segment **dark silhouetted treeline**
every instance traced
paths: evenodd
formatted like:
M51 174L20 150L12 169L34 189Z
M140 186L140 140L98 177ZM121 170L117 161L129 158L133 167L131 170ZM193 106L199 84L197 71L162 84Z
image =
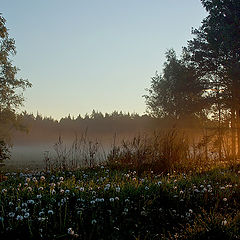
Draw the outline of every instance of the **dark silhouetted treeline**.
M141 115L134 113L124 113L121 111L115 111L111 113L103 113L93 110L90 115L86 114L84 117L80 116L74 118L70 116L62 118L58 121L51 117L42 117L39 113L35 116L26 112L21 113L21 123L28 129L27 132L14 132L13 144L30 144L36 142L55 142L58 136L63 136L68 139L72 139L75 134L84 134L87 132L88 137L107 137L112 138L115 134L118 137L134 136L140 134L152 132L158 129L163 129L175 127L183 129L193 129L200 128L200 120L196 118L186 119L183 121L177 121L166 118L158 118L145 114L146 115Z

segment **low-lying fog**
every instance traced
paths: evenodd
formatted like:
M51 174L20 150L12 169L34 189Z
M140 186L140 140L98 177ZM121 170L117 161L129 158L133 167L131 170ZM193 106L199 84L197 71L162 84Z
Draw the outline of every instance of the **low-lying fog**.
M56 147L55 146L59 140L59 136L55 136L55 140L51 140L47 139L44 142L31 139L31 137L24 139L23 143L16 140L11 149L11 158L5 161L5 166L8 168L17 168L21 169L24 168L28 168L41 169L45 167L45 163L44 160L47 153L52 160L57 157ZM89 145L89 140L94 144L98 141L98 153L97 157L104 159L104 154L106 154L110 149L113 145L115 140L115 144L120 144L122 140L131 137L129 136L121 136L114 138L114 136L107 136L101 137L93 136L91 137L87 137L85 147L86 149ZM67 137L61 137L62 143L62 149L66 148L67 152L69 150L75 139L74 135L71 139L68 135Z

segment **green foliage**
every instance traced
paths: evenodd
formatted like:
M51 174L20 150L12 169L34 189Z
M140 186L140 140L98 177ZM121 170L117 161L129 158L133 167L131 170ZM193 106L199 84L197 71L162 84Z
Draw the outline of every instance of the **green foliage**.
M166 54L166 61L164 65L163 73L162 75L156 74L156 76L152 78L151 87L148 91L149 91L149 95L145 96L149 112L155 116L160 117L168 116L176 119L183 118L186 116L190 116L200 112L205 107L206 103L203 94L204 87L198 74L196 70L192 66L187 64L183 59L177 59L176 54L174 50L169 50Z
M6 143L7 142L1 141L0 142L0 163L5 160L10 158L10 154L9 147Z
M234 104L237 104L232 102L240 99L236 92L240 86L240 82L239 78L240 72L240 26L240 2L237 0L222 0L218 1L210 0L202 0L203 5L209 14L203 21L201 27L193 30L194 38L188 42L188 47L184 49L186 54L185 56L205 78L205 79L212 88L217 88L216 86L220 87L225 93L225 104L227 104L229 108Z
M239 179L239 172L237 166L233 171L229 169L218 169L200 174L186 174L178 173L159 175L150 172L144 176L138 177L136 171L111 171L103 166L95 169L83 169L76 171L55 172L9 173L7 181L0 183L0 237L4 239L17 237L21 239L131 239L148 240L157 239L222 239L239 239L240 230Z
M19 69L13 65L11 57L16 54L15 42L13 38L9 38L8 31L6 25L6 21L0 14L0 127L0 140L2 144L0 146L1 157L1 161L4 156L7 158L7 145L3 143L8 140L10 130L14 128L21 129L16 112L17 108L22 105L24 99L22 94L18 91L20 89L24 90L32 85L26 80L16 78L16 75Z
M16 90L20 88L24 90L32 85L26 80L16 78L16 75L18 71L17 67L13 66L12 59L10 58L16 54L15 42L13 38L9 38L9 37L5 23L7 22L1 15L0 17L0 73L0 111L9 110L13 111L22 104L23 100L24 100L22 94L19 94Z

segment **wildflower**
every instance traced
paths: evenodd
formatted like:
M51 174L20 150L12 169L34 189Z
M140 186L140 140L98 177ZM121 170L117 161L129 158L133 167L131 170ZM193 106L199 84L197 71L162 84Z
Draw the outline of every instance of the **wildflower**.
M70 190L66 189L68 190L65 190L65 192L66 194L70 193Z
M39 215L40 217L44 215L44 212L42 211L38 213L40 214Z
M225 220L227 219L223 220L221 224L225 226L227 224L227 220Z
M40 194L36 196L38 197L36 198L41 199L42 197L42 195Z
M52 190L50 190L51 195L52 194L56 194L56 192L53 188Z
M11 212L7 215L12 218L13 217L15 216L15 213L13 212Z
M20 210L22 208L20 207L16 207L15 210L16 211Z
M80 187L79 191L80 190L82 193L84 191L84 187Z
M110 198L109 200L110 202L114 202L114 198Z
M43 177L42 175L40 178L41 181L44 181L45 179L44 175Z
M24 215L24 218L28 218L30 215L27 211Z
M141 215L143 216L147 216L147 212L145 211L141 211Z
M39 187L38 190L41 191L43 190L43 187Z
M27 203L22 203L22 207L27 207Z
M32 188L31 187L26 188L29 189L27 190L31 192L32 190Z
M227 200L227 198L223 198L223 201L226 202Z
M146 185L145 190L149 190L149 187L147 186Z
M115 201L116 199L118 202L119 198L120 197L115 197Z
M62 180L65 178L61 177L59 179L60 181L64 181Z
M13 206L14 205L13 202L9 202L9 206Z
M6 189L2 189L2 193L6 193L8 191Z
M29 183L30 182L30 178L26 178L25 181Z
M120 190L121 190L119 186L117 187L116 188L116 192L120 192Z
M95 201L93 200L89 202L92 204L95 204Z
M160 185L163 183L160 181L159 180L157 184Z
M74 235L74 232L72 228L68 228L68 234L70 235Z
M53 215L54 211L53 213L53 210L48 210L48 214Z
M19 215L17 215L16 220L21 221L23 220L23 216Z
M34 200L29 200L28 199L27 204L34 204Z
M92 224L96 224L97 222L94 218L91 222Z

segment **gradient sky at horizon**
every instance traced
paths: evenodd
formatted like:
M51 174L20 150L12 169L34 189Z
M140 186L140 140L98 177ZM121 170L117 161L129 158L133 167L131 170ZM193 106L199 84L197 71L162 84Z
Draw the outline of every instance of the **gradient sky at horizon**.
M206 14L199 0L79 0L43 0L39 1L25 0L2 0L0 12L7 21L10 36L16 40L17 55L13 59L15 65L21 69L18 76L29 80L33 85L32 89L27 89L24 94L26 99L25 106L21 109L34 114L38 112L45 116L51 116L57 119L69 115L75 116L88 114L94 109L104 113L116 110L126 112L143 114L146 109L145 101L142 96L147 93L145 89L150 87L150 82L156 71L161 72L162 66L165 60L165 53L167 49L174 48L179 55L182 47L192 38L191 28L199 27Z

